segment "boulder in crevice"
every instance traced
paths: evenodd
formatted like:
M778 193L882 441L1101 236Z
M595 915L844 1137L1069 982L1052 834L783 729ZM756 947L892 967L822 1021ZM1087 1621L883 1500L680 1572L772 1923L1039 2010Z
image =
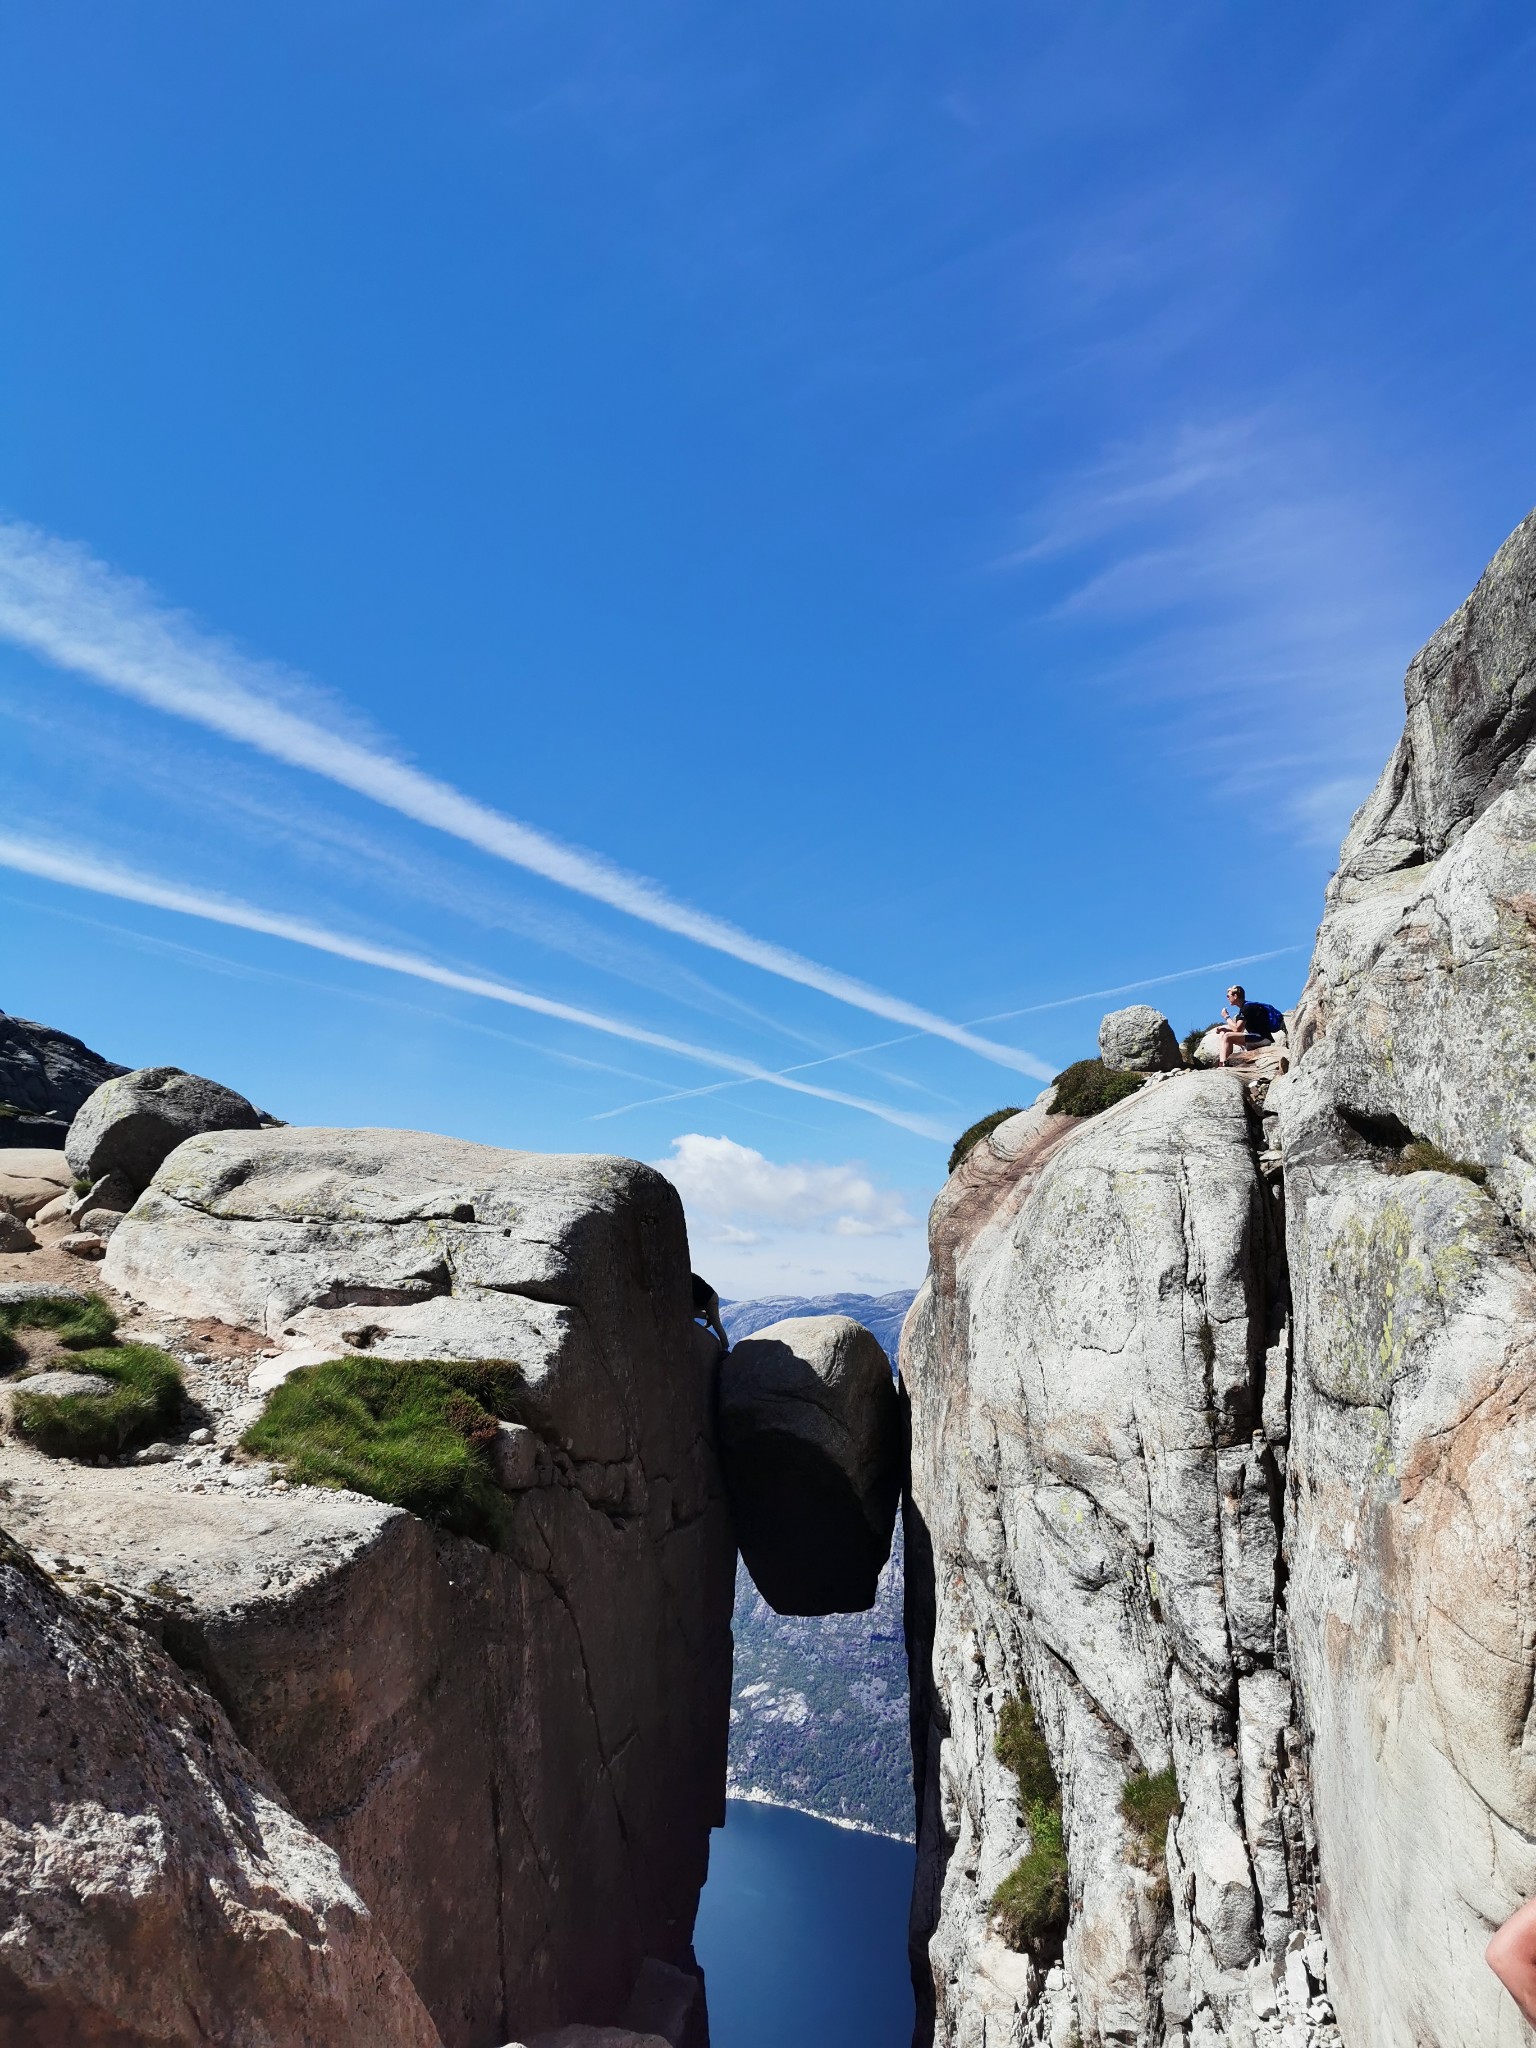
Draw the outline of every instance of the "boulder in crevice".
M904 1427L887 1357L874 1335L846 1316L821 1316L783 1320L738 1343L721 1362L719 1388L721 1455L742 1559L763 1597L781 1615L816 1615L867 1610L875 1601L880 1572L889 1556L904 1462Z

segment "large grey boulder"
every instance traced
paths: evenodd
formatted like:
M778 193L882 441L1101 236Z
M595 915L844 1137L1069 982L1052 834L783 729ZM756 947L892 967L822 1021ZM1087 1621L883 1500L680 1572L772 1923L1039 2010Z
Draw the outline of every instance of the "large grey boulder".
M0 1452L31 1542L84 1555L98 1573L165 1576L181 1594L166 1625L177 1654L202 1672L301 1819L335 1847L451 2048L475 2048L570 2021L619 2022L646 1958L687 1966L711 1827L723 1822L735 1551L713 1440L714 1341L694 1325L687 1236L678 1196L660 1174L631 1160L523 1154L414 1132L278 1129L198 1135L177 1148L111 1238L102 1275L145 1316L212 1320L268 1335L258 1389L295 1362L337 1356L513 1360L523 1372L522 1430L503 1455L508 1540L495 1552L377 1502L307 1487L254 1498L175 1463L141 1470L60 1469L19 1449Z
M107 1081L85 1100L70 1126L64 1149L74 1176L93 1183L108 1175L121 1176L136 1192L146 1187L165 1158L188 1138L205 1132L258 1129L259 1114L245 1098L215 1082L169 1067L139 1069Z
M101 1057L72 1035L0 1012L0 1150L61 1148L69 1124L86 1098L104 1082L127 1070Z
M82 1600L68 1597L12 1539L0 1533L0 1690L5 1702L6 1738L0 1756L0 2034L8 2041L186 2048L211 2041L244 2048L440 2048L438 2032L332 1850L298 1820L270 1777L235 1737L220 1707L139 1630L113 1623Z
M900 1369L911 1412L912 1464L906 1567L919 1823L913 1962L923 2004L920 2033L943 2043L1184 2040L1249 2041L1251 1998L1304 1918L1306 1873L1295 1793L1284 1768L1294 1734L1290 1689L1276 1651L1279 1483L1263 1420L1267 1345L1285 1301L1278 1215L1259 1168L1241 1081L1216 1073L1137 1093L1088 1122L1049 1116L1042 1104L1004 1125L953 1174L931 1216L931 1270L904 1327ZM991 1914L992 1895L1033 1845L1017 1782L994 1748L1007 1701L1031 1701L1062 1787L1069 1901L1062 1969L1047 1975L1049 1940L1030 1954L1008 1947ZM1173 1769L1183 1809L1164 1842L1141 1843L1120 1810L1129 1781Z
M1536 516L1503 546L1474 593L1409 666L1404 737L1344 844L1298 1016L1299 1066L1271 1092L1284 1143L1294 1327L1289 1595L1297 1681L1309 1728L1323 1906L1341 2028L1352 2048L1392 2048L1411 2039L1457 2048L1524 2037L1511 2004L1481 1960L1490 1930L1536 1888L1536 1787L1527 1717L1536 1671L1536 1376L1530 1344L1536 1308L1536 792ZM1410 1134L1441 1148L1401 1155ZM1445 1170L1463 1161L1483 1180Z
M1150 1073L1176 1070L1182 1063L1178 1042L1167 1019L1149 1005L1133 1005L1105 1015L1101 1023L1098 1038L1101 1061L1113 1071Z
M786 1319L737 1344L721 1363L719 1402L721 1452L741 1554L762 1596L780 1614L809 1615L862 1611L873 1605L880 1572L889 1556L903 1465L902 1423L888 1359L874 1335L844 1315Z

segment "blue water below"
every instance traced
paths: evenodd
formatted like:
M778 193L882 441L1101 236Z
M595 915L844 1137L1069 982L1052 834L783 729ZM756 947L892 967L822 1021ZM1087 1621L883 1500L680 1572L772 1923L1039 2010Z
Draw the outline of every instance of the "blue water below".
M694 1947L706 1977L712 2048L908 2048L914 2022L905 1933L915 1855L910 1845L847 1830L788 1810L732 1800L725 1828L712 1836L709 1878L701 1899Z

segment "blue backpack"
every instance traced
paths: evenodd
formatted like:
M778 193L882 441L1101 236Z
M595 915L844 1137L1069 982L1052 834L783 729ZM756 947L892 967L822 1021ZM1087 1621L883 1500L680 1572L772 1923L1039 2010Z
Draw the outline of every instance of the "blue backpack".
M1285 1029L1285 1018L1283 1012L1273 1005L1266 1003L1257 1003L1249 1006L1260 1011L1266 1020L1268 1029L1272 1033Z

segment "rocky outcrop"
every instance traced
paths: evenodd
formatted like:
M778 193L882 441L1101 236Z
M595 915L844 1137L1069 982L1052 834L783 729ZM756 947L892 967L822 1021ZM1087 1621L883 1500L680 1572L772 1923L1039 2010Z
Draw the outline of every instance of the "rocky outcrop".
M44 2048L185 2048L215 2040L231 2048L439 2048L438 2032L330 1848L299 1822L269 1776L234 1737L222 1712L139 1630L116 1623L96 1599L66 1592L10 1539L0 1534L0 1690L5 1701L6 1759L0 1778L0 2036Z
M1101 1023L1098 1038L1101 1061L1113 1071L1150 1073L1177 1070L1182 1064L1178 1042L1167 1019L1149 1005L1133 1005L1105 1016Z
M73 1554L101 1582L157 1591L166 1643L208 1685L302 1823L332 1847L450 2048L486 2048L568 2022L620 2023L648 1957L686 1971L710 1828L722 1820L734 1553L712 1441L714 1342L692 1324L688 1248L678 1197L658 1174L629 1160L546 1158L409 1133L277 1130L201 1135L178 1148L112 1238L104 1274L135 1315L213 1331L255 1330L257 1390L295 1362L350 1353L399 1358L511 1359L521 1368L533 1457L509 1457L509 1532L496 1552L357 1494L245 1484L245 1467L217 1462L259 1404L205 1377L197 1396L214 1411L215 1445L146 1469L51 1465L16 1445L0 1453L11 1528L36 1548Z
M1527 2036L1481 1956L1490 1932L1536 1885L1536 1779L1528 1756L1536 1633L1536 515L1501 550L1474 595L1410 666L1405 737L1346 840L1288 1049L1241 1072L1172 1074L1083 1125L1031 1110L992 1131L954 1174L932 1213L930 1277L908 1320L901 1355L914 1441L907 1560L920 1827L913 1966L934 2039L947 2044L1348 2042L1350 2048L1460 2048ZM1063 1910L1000 1884L1028 1853L1037 1872L1064 1855ZM1016 1771L1019 1727L1038 1731L1051 1762L1027 1799ZM1140 1817L1178 1802L1163 1853Z
M889 1557L903 1464L902 1420L885 1351L870 1331L843 1315L788 1319L736 1344L722 1365L718 1400L721 1453L741 1555L761 1594L779 1614L804 1616L863 1611L874 1604L881 1570Z
M72 1035L0 1012L0 1151L21 1148L61 1148L70 1123L87 1097L107 1080L128 1070L101 1057Z
M87 1098L71 1123L64 1148L72 1173L89 1184L111 1177L120 1178L134 1194L144 1189L172 1150L188 1138L205 1132L255 1130L260 1126L261 1116L245 1098L220 1084L169 1066L136 1070L106 1081Z
M72 1176L62 1151L37 1148L14 1148L0 1152L0 1204L24 1220L32 1218L70 1189Z
M1480 1954L1492 1928L1536 1888L1536 1774L1529 1759L1529 1709L1536 1669L1536 1020L1536 516L1502 547L1473 595L1409 667L1405 735L1345 842L1293 1035L1304 1056L1274 1093L1283 1132L1295 1322L1288 1541L1296 1673L1311 1741L1323 1907L1341 2026L1351 2048L1389 2048L1420 2039L1451 2048L1526 2037Z
M1277 1203L1258 1165L1242 1083L1234 1076L1185 1074L1153 1084L1089 1121L1024 1111L975 1148L934 1206L930 1276L903 1334L902 1375L911 1405L913 1461L907 1543L914 1730L920 1793L915 1954L939 2041L1057 2040L1076 2027L1084 2045L1173 2039L1188 2020L1222 2030L1251 2016L1254 1966L1264 1982L1305 1914L1306 1857L1289 1765L1290 1692L1278 1622L1277 1470L1264 1425L1267 1356L1284 1308ZM1007 1702L1030 1702L1060 1776L1070 1919L1038 1927L1020 1953L992 1925L991 1898L1040 1837L996 1748ZM1171 1768L1184 1808L1163 1839L1145 1837L1122 1802Z

